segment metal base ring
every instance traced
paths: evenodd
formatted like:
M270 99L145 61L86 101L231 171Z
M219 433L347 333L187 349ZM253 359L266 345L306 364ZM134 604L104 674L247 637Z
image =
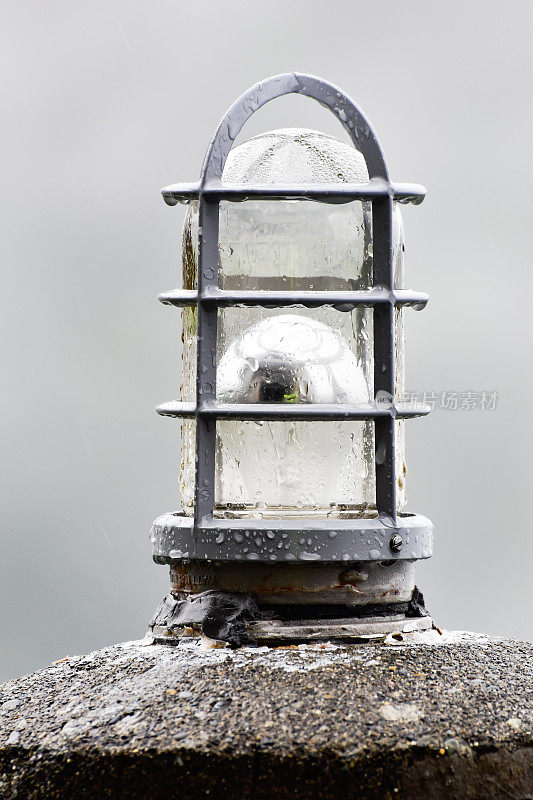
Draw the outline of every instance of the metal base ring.
M151 532L154 562L168 564L191 560L206 560L222 562L285 562L289 561L337 563L363 561L413 560L429 558L432 554L433 525L426 517L416 514L399 513L396 524L389 518L383 516L371 518L315 518L241 519L211 518L195 528L193 518L177 513L166 513L154 521Z

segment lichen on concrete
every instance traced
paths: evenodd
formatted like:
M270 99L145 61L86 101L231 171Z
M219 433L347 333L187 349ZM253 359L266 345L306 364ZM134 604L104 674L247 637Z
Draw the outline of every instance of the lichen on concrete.
M219 648L200 638L182 642L177 646L151 645L146 641L124 643L83 656L68 657L36 673L5 683L0 689L0 798L188 798L312 798L403 799L533 798L531 644L471 634L443 634L433 631L388 638L384 643L357 645L316 644L273 648Z

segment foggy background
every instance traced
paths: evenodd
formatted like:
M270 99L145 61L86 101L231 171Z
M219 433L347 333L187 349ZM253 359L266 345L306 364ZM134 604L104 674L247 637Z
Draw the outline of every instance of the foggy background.
M496 410L435 410L428 418L407 422L408 509L428 515L435 523L435 557L418 566L418 583L439 626L531 638L532 435L529 419L532 391L531 327L532 9L530 2L391 0L329 0L192 2L95 0L91 4L23 1L4 5L0 52L2 81L1 170L2 325L0 678L6 678L41 667L50 661L143 635L154 609L168 589L168 570L152 563L148 532L154 517L177 506L178 426L155 415L154 405L177 396L179 312L156 303L156 293L178 285L182 208L166 208L158 192L163 184L197 179L207 144L223 112L250 84L290 69L317 74L345 88L369 116L384 147L393 180L424 183L430 193L421 207L405 209L407 287L430 292L430 305L421 315L407 310L407 386L414 391L499 392ZM246 125L246 136L280 126L308 126L341 135L341 126L322 108L306 98L292 96L271 103Z

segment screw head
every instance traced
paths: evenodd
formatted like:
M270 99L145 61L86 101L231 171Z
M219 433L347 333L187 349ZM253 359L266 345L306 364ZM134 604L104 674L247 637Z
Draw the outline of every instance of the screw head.
M389 543L390 550L393 552L398 552L402 549L403 545L403 541L401 535L395 534L397 535L392 536Z

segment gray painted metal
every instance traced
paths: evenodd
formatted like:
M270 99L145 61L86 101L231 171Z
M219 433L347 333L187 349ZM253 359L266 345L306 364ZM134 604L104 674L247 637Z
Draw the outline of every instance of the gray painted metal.
M341 183L330 185L313 184L304 186L295 184L282 185L278 184L272 186L264 185L255 186L248 184L223 184L216 183L202 187L202 183L188 184L175 184L160 190L167 205L175 205L179 202L186 203L201 197L211 200L225 200L236 202L251 199L257 200L278 199L302 199L330 203L344 203L356 200L373 200L380 197L391 197L398 202L418 204L423 201L426 191L424 187L416 184L395 184L376 176L365 184L355 184Z
M316 77L289 72L256 84L236 101L223 118L208 148L199 183L173 185L161 191L168 205L198 199L199 208L198 292L178 291L164 294L160 299L173 305L198 304L197 390L196 403L167 403L157 408L163 416L196 416L195 519L169 514L163 526L156 520L154 545L160 541L159 531L164 529L175 545L174 551L197 553L195 557L239 560L264 557L259 550L252 557L234 537L245 529L253 536L266 529L297 538L298 532L312 531L317 540L313 560L342 560L345 553L358 553L357 560L394 557L388 544L392 535L411 536L413 524L423 545L411 547L412 556L402 552L402 558L424 558L431 555L431 522L414 515L410 526L397 515L397 493L395 420L425 414L429 409L422 406L404 410L393 402L364 406L247 405L242 407L216 403L217 307L225 305L322 305L326 302L336 306L372 305L374 310L374 388L376 397L394 398L395 380L394 338L394 310L396 305L424 306L427 296L394 290L392 247L392 217L394 201L421 203L426 189L416 185L391 183L381 146L366 116L341 89ZM374 419L375 429L376 471L376 502L379 521L387 531L374 532L374 520L342 520L346 527L335 520L336 534L348 549L321 540L313 520L295 522L296 532L286 520L239 520L214 519L216 419L223 417L243 419ZM366 198L372 202L373 258L373 289L367 292L320 293L224 292L218 288L218 251L219 201L251 199L297 198L334 203ZM335 114L366 161L370 182L364 185L254 186L221 185L223 169L233 142L250 116L266 102L291 92L312 97ZM376 547L363 545L362 525L376 537ZM297 545L290 539L287 557L299 558ZM265 559L278 559L277 553L265 553Z
M171 563L177 560L253 561L274 562L301 561L344 562L419 559L429 558L432 553L432 523L422 515L397 516L396 522L384 516L367 519L325 519L309 517L303 521L300 517L276 519L212 519L196 526L193 518L178 514L166 513L154 521L151 533L154 558L165 563ZM394 549L394 536L400 536L403 544L400 549Z
M257 420L269 421L284 420L322 421L333 420L364 420L389 418L396 419L405 419L427 415L431 409L429 405L420 403L406 404L383 403L379 404L321 404L317 403L309 404L297 403L293 404L273 403L262 404L258 403L246 403L240 404L220 403L213 401L201 402L199 406L181 401L170 401L156 407L156 412L162 416L186 418L201 417L218 419Z
M217 289L199 296L197 290L174 290L160 294L158 298L161 303L177 307L194 306L200 301L204 305L213 304L219 307L236 306L260 306L273 308L298 305L311 308L327 305L344 312L352 311L356 306L373 307L379 305L410 306L420 311L428 302L428 294L404 290L390 290L378 287L369 290L339 291L282 291L256 290L234 291Z

